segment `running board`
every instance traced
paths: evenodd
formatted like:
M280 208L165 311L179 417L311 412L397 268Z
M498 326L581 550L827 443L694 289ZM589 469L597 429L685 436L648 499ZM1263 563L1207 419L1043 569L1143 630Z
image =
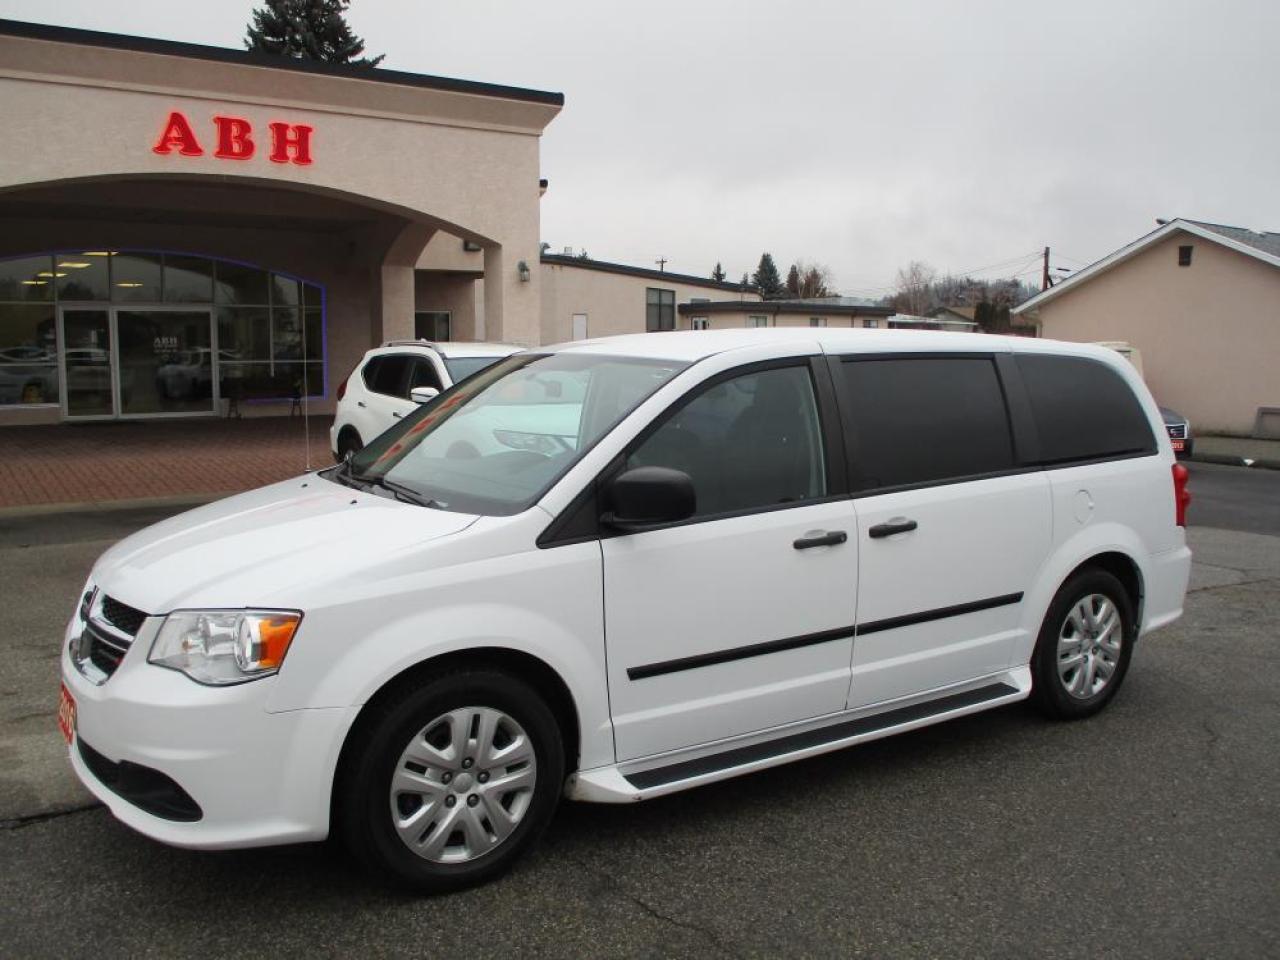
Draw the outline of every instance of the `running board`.
M986 709L1025 698L1030 690L1030 677L1022 678L1019 671L1004 675L1010 682L993 682L980 687L759 742L653 768L623 773L616 765L573 774L565 791L570 798L599 802L634 802L795 760Z

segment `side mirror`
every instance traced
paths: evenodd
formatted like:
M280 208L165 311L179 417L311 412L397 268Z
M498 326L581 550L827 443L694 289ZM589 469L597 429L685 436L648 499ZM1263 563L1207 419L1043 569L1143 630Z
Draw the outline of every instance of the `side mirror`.
M601 523L616 529L638 532L656 526L680 521L690 517L696 512L696 495L691 478L684 472L665 467L645 466L626 470L611 481L606 489L604 498L608 511L601 518Z
M439 395L440 391L436 387L423 386L411 388L410 398L414 402L420 404L425 404Z

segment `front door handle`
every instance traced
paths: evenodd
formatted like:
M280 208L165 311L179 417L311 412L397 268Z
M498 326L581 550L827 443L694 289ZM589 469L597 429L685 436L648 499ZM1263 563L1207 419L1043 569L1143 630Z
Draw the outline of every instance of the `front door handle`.
M393 411L392 414L393 418L402 418L402 413Z
M831 546L841 544L847 541L847 533L843 531L832 531L819 535L797 539L793 543L793 547L797 550L801 550L824 546Z
M900 533L904 533L916 530L918 526L917 522L911 519L903 517L897 517L885 522L872 526L868 532L870 537L874 539L884 538Z
M361 408L366 408L366 403L363 401L357 401L357 406Z

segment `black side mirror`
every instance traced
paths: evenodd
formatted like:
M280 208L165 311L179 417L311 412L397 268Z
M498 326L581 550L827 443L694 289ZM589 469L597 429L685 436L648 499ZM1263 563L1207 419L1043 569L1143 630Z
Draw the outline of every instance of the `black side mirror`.
M601 518L603 524L620 530L639 531L689 518L696 512L696 495L691 478L684 472L664 467L646 466L629 469L614 478L607 486L604 498L607 510Z

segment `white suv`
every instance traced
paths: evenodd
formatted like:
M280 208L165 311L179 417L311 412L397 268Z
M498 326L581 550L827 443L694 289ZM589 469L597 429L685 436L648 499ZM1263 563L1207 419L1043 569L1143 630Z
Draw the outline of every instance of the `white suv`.
M1113 351L1089 345L933 332L775 329L651 334L581 342L512 355L414 411L346 463L203 507L126 538L97 561L65 633L60 718L76 774L123 822L163 842L208 849L322 839L334 830L375 870L419 890L446 890L494 877L541 835L561 797L611 803L639 801L1032 697L1052 718L1085 718L1116 696L1140 638L1181 615L1191 562L1184 534L1187 469L1176 463L1158 409L1134 369Z
M432 342L424 340L389 341L368 351L354 369L338 386L335 419L330 431L331 450L338 461L355 452L415 408L451 385L522 349L505 344L472 342Z

